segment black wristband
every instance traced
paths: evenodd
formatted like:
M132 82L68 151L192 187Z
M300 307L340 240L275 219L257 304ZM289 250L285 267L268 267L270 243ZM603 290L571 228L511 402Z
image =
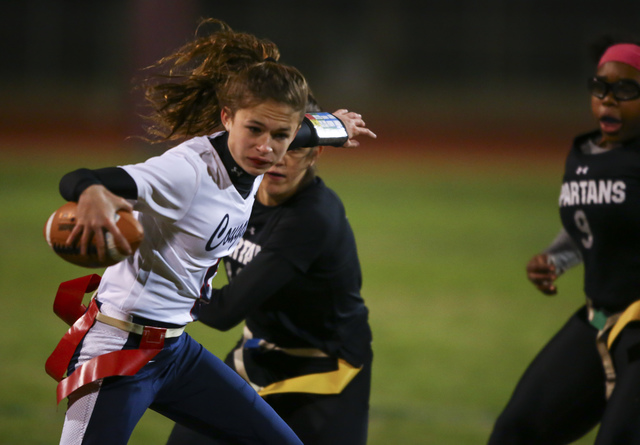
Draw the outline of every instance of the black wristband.
M331 146L339 147L345 144L349 138L346 128L340 119L327 112L314 112L312 113L307 113L297 134L289 149L294 149L302 147Z

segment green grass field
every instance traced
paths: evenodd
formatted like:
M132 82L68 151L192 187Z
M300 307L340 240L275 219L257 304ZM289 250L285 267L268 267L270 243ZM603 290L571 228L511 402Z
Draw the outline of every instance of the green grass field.
M525 279L524 266L531 255L545 246L559 230L556 202L561 166L557 161L532 163L525 160L490 158L479 164L476 158L437 162L424 155L397 160L355 162L355 156L324 152L320 174L343 199L357 239L364 276L363 294L371 311L375 355L369 444L373 445L404 444L464 445L485 443L493 422L506 402L520 374L538 350L582 301L581 270L572 271L559 280L560 295L550 299L538 293ZM44 362L67 328L53 313L51 306L58 283L90 272L59 260L46 246L41 229L49 214L63 203L57 192L57 181L64 172L81 166L98 167L144 159L148 155L139 151L125 158L100 152L87 153L67 147L64 154L9 147L0 153L0 238L2 365L0 369L0 444L57 444L63 421L64 403L55 407L55 382L44 373ZM172 423L150 411L137 427L130 444L163 444ZM217 355L223 355L237 339L238 329L224 334L195 324L188 331Z

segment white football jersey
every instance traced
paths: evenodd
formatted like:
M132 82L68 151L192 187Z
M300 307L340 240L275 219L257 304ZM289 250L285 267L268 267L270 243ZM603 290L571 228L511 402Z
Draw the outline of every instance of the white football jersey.
M191 311L198 298L210 299L210 284L221 258L231 253L245 232L257 190L262 177L258 177L249 196L245 200L235 188L218 154L207 137L196 137L140 164L121 166L135 181L138 189L138 199L133 202L137 217L144 229L144 239L134 255L106 270L98 291L98 298L103 304L101 310L106 314L120 318L134 315L162 322L183 325L192 321Z

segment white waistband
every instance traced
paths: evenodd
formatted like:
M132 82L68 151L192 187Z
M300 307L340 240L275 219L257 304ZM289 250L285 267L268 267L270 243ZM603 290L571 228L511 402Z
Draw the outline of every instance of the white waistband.
M146 326L118 319L104 314L100 312L96 316L96 320L105 324L115 327L124 331L137 334L142 335ZM166 328L165 336L165 338L171 338L180 336L184 331L184 327L179 328ZM155 328L158 329L165 329L165 328Z

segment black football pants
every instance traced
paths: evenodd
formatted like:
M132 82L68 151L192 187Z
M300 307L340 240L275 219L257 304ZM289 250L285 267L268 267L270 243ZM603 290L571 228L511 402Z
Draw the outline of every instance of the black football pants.
M497 420L489 440L490 445L506 444L510 445L529 444L551 445L558 444L569 444L586 434L600 422L600 428L595 445L640 444L640 359L640 325L636 322L630 323L620 334L611 352L617 375L616 387L609 400L605 401L605 377L602 363L595 344L597 330L589 324L585 306L576 312L535 358L523 375L506 407Z

